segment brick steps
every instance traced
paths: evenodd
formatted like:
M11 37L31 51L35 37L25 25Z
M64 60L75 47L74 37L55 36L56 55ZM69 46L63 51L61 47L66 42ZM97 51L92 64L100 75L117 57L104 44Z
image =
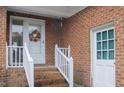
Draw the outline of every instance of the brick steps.
M35 73L34 71L35 77L35 86L38 87L67 87L68 85L64 78L63 77L56 68L51 67L47 67L45 68L35 68Z
M51 84L53 85L45 86L46 87L68 87L68 84Z

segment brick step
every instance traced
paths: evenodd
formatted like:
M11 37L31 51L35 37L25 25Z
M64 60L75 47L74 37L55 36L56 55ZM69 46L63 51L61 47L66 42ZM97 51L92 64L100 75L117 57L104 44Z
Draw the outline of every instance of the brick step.
M40 72L42 73L38 72L40 73L35 73L35 77L36 81L38 79L53 79L51 80L56 79L64 79L62 75L57 71L58 72L53 71L55 72L48 71L46 72Z
M48 86L53 87L67 87L68 85L64 78L56 68L46 67L48 68L36 68L34 73L35 75L35 86L38 87L42 87L40 86L46 87L50 87Z
M35 70L36 72L41 71L56 71L58 69L54 67L35 67Z
M38 86L36 87L41 86L48 86L55 85L58 84L56 85L61 84L67 84L65 80L63 79L53 79L55 80L47 79L41 79L39 80L35 80L35 86Z
M48 86L44 86L47 87L68 87L68 84L64 83L65 84L52 84Z
M48 74L53 73L54 74L55 73L59 73L59 71L58 70L50 71L46 71L38 70L36 71L35 69L34 73L35 75L38 74L43 73L41 74L46 73L50 73Z

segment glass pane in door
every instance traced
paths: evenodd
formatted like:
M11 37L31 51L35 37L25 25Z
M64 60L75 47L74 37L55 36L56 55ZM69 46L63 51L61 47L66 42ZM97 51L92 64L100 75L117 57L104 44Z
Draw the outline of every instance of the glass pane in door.
M97 41L100 41L101 39L101 32L97 33Z
M12 22L12 43L10 44L17 46L23 46L23 20L21 20L13 19Z
M109 40L109 49L114 49L114 40Z
M112 51L109 51L109 59L112 59L113 61L114 57L114 50L110 50Z
M106 60L107 58L107 51L102 51L103 55L103 58L101 58Z
M114 37L114 29L112 29L108 31L108 37L109 39L113 39Z
M22 64L23 60L23 48L20 46L23 46L23 20L17 19L12 19L11 24L11 35L10 39L11 37L10 41L11 39L10 43L10 47L11 45L10 50L10 56L11 54L10 61L11 65L16 66L20 66L18 65Z
M105 32L102 32L102 40L107 40L107 31L103 31Z
M97 42L97 50L101 50L101 42Z
M97 59L100 60L101 58L101 51L97 51Z
M105 50L107 49L107 41L103 41L102 44L102 49Z

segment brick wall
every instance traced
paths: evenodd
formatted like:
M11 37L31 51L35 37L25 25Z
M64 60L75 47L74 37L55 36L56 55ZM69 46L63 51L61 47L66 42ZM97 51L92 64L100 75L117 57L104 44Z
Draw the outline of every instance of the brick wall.
M6 7L0 7L0 86L5 86L6 78L6 64L5 63L6 57L5 53L6 55Z
M23 68L10 68L6 70L6 86L9 87L24 87L28 86L28 83L27 78L25 72Z
M90 60L90 29L96 26L97 26L111 22L114 22L116 33L115 31L116 39L116 59L115 57L116 63L116 86L124 86L124 7L102 7L98 6L100 7L88 7L82 11L65 20L64 22L63 31L63 35L62 39L63 43L63 46L67 46L69 43L71 46L71 52L74 59L74 66L75 76L80 76L74 79L80 80L84 86L91 86L90 81L90 74L91 68L90 70L91 65Z

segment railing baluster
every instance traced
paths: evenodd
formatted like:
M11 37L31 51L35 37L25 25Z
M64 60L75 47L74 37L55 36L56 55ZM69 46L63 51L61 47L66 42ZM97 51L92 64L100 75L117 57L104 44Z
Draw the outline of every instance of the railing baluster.
M61 53L60 55L60 69L61 67Z
M17 66L17 52L18 48L15 48L15 66Z
M68 58L68 49L69 51L68 47L66 50L65 48L65 54Z
M60 55L61 57L60 53L58 53L59 55L59 68L61 64L60 61L61 63L60 57L61 59Z
M15 62L14 57L14 48L12 46L12 64L14 67L14 60Z
M21 61L20 58L21 60L21 54L20 56L21 50L21 48L19 48L19 54L18 52L19 56L19 57L18 61L19 59L18 65L21 66L21 63L20 65Z
M58 66L60 66L60 56L58 51L57 50L58 54Z
M67 69L67 60L64 61L66 61L65 63L66 65L65 64L66 75L68 78Z
M60 69L61 67L61 55L59 53L60 57Z
M16 54L17 56L16 52L16 48L14 48L14 52L15 54L14 57L15 55L14 61L15 59L14 63L15 61L14 66L16 66Z
M11 58L10 56L11 62L11 66L13 66L13 62L14 62L13 58L14 54L13 51L13 47L10 47L10 51L11 53L10 54Z
M23 66L23 60L22 59L24 55L23 54L23 48L20 48L20 66Z
M64 73L64 57L62 55L62 69Z
M65 71L66 61L65 63L66 59L63 57L64 64L63 69L65 76L66 74L66 69Z
M22 62L22 56L21 58L22 54L23 46L7 46L8 51L8 55L7 60L8 58L7 66L10 67L21 67L24 66L20 64L22 64L21 60Z
M24 59L23 54L24 48L21 48L21 65L23 65L24 61L23 62Z
M64 49L64 55L66 55L66 53L67 49Z
M60 66L60 55L58 51L58 58L59 68Z
M15 48L13 48L13 66L15 66Z

